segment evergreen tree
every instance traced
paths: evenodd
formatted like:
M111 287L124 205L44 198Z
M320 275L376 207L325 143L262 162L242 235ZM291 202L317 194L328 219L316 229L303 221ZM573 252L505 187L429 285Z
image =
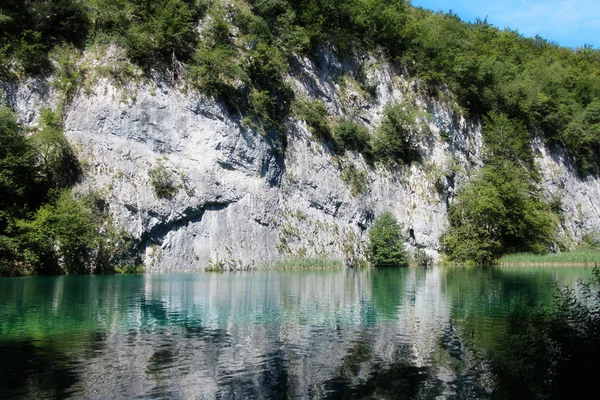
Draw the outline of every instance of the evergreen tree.
M401 233L401 229L395 217L389 212L383 212L375 221L369 232L370 243L367 252L368 259L374 267L397 267L408 266L408 259L406 251L404 248L403 239Z

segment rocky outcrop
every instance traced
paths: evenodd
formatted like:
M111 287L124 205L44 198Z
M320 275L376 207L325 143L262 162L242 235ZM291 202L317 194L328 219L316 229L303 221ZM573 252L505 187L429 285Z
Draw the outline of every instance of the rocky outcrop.
M421 249L434 258L438 257L439 239L447 223L447 209L456 190L481 166L481 125L453 111L452 102L428 99L418 93L418 85L375 57L341 62L325 51L316 63L300 58L287 78L299 96L322 99L332 117L351 116L361 120L372 131L378 126L386 103L407 101L415 104L431 118L421 121L430 127L421 142L422 162L391 171L377 165L371 166L358 154L335 155L327 145L315 140L304 122L291 118L286 122L287 148L281 149L276 132L264 132L246 125L239 115L233 115L221 104L192 91L156 80L147 80L124 90L105 78L97 80L91 88L79 91L64 111L65 134L74 147L86 173L77 190L98 192L107 199L114 219L138 240L147 272L201 270L211 265L234 269L259 266L285 257L331 257L349 260L360 256L370 223L381 211L390 210L404 226L408 247ZM561 198L565 217L564 234L573 243L600 226L599 180L592 178L580 181L561 152L551 152L539 142L533 141L548 196ZM34 124L40 107L55 107L59 97L46 80L32 79L24 83L3 85L7 100L26 124ZM172 198L159 198L152 183L152 172L159 170L170 179L175 193ZM355 82L361 68L370 89L368 94Z

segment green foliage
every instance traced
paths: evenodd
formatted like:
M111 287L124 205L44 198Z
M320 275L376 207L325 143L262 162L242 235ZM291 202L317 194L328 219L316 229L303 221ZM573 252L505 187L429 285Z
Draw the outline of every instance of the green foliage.
M275 46L262 42L258 42L248 53L248 60L247 71L254 88L252 94L259 94L259 96L250 97L249 105L251 114L265 122L268 127L278 127L289 112L294 96L293 92L289 85L284 81L283 75L287 72L289 67L286 59L279 49Z
M194 53L191 64L188 69L187 79L194 86L209 95L225 101L232 109L237 110L243 108L243 94L240 86L248 84L249 78L242 64L242 57L230 39L230 28L222 17L215 17L212 24L207 30L207 36Z
M173 174L166 168L164 164L160 163L157 166L149 170L150 183L151 183L158 198L165 199L170 199L179 191L179 187L175 184Z
M529 265L533 266L552 265L593 265L600 262L600 251L598 251L597 236L592 235L584 237L584 245L583 249L568 251L557 253L542 254L520 253L507 254L503 256L498 260L498 264L503 265Z
M432 257L427 254L423 249L416 249L411 255L411 262L416 264L418 266L422 266L426 267L432 265L433 261Z
M492 375L493 398L504 399L540 399L586 398L596 390L595 372L600 366L600 277L600 271L596 268L591 283L578 283L578 289L558 288L552 308L519 308L511 314L507 334L498 344L496 348L486 359Z
M134 257L133 242L128 234L105 225L107 221L103 202L93 197L77 199L68 191L63 191L55 201L46 204L37 210L32 220L16 220L15 231L19 233L15 240L27 267L37 273L58 273L75 274L111 272L116 268L131 263Z
M63 188L73 185L80 177L82 172L79 163L62 131L62 122L57 114L48 109L42 109L40 112L40 118L39 129L32 137L33 144L38 154L39 164L48 186L59 188Z
M0 168L0 237L5 234L9 219L13 216L21 216L27 211L28 205L34 197L37 184L36 178L35 153L30 141L26 138L21 127L17 122L15 114L6 107L0 107L0 114ZM0 243L0 253L3 247Z
M401 233L401 228L396 219L390 212L385 212L378 216L369 231L369 245L367 251L367 257L370 263L375 267L395 267L408 266L408 256L404 248L403 239Z
M335 143L337 148L342 151L355 151L360 153L368 160L372 159L373 153L371 146L371 138L368 129L362 125L350 121L346 119L342 119L335 127L334 134Z
M464 262L469 260L479 264L488 264L500 257L504 253L521 252L544 253L553 242L558 220L548 205L542 202L537 187L531 183L528 172L509 161L503 161L484 167L461 191L449 210L449 226L442 240L443 251L454 261Z
M343 267L341 260L322 258L291 257L280 260L272 264L262 266L261 269L283 270L304 269L337 269Z
M419 116L414 106L407 104L389 104L385 109L383 118L380 126L377 130L373 142L373 151L377 159L390 164L400 163L401 164L409 164L414 161L420 161L421 157L419 146L421 139L421 132L425 130L425 126L416 120Z
M502 31L481 20L471 24L465 23L455 16L438 13L433 14L424 10L410 9L410 23L406 30L410 44L402 58L407 65L412 65L412 72L424 78L433 93L443 87L450 87L462 104L472 114L484 116L491 112L503 113L510 119L523 125L530 131L542 131L548 144L562 144L575 159L580 172L584 174L594 169L588 164L597 164L593 152L580 152L578 144L585 141L585 130L569 130L568 126L587 105L600 94L600 51L585 47L575 50L563 48L550 43L539 37L528 39L511 30Z
M76 199L66 189L76 181L80 172L79 165L62 133L62 124L57 114L47 109L41 110L39 127L28 140L12 111L3 106L0 110L0 208L0 262L3 270L15 274L97 273L111 271L125 263L133 263L136 254L131 238L123 232L117 230L110 225L102 202L94 198Z
M324 141L332 141L332 135L327 116L327 111L325 105L322 101L317 99L318 100L300 100L295 103L295 111L298 118L304 120L309 127L312 134L317 138Z
M108 38L108 41L115 41L124 47L131 58L140 65L144 67L151 67L166 63L176 69L178 62L188 60L193 52L196 39L195 22L201 11L201 7L195 7L194 2L181 0L144 0L140 1L120 0L94 0L92 4L91 14L94 20L95 34L97 38Z
M563 137L563 141L572 152L576 168L583 174L593 174L597 175L600 171L599 167L600 151L600 100L594 100L585 107L576 113L574 117L568 125Z
M406 0L252 0L245 3L234 2L225 9L219 2L184 0L75 0L43 1L6 0L0 7L0 76L40 72L49 66L47 54L56 46L69 45L79 48L85 43L115 43L126 49L130 58L148 72L158 67L169 67L175 76L184 72L193 85L211 95L225 100L232 109L263 123L266 128L280 128L290 109L293 94L284 77L296 55L315 55L323 46L337 50L342 57L357 50L381 48L391 62L395 62L422 81L432 96L449 89L470 115L493 119L498 126L507 121L517 131L541 132L549 145L564 145L581 175L597 174L600 148L597 137L597 100L600 96L600 51L585 46L576 50L559 47L539 37L526 38L514 31L497 29L484 21L465 23L453 14L435 13L411 6ZM389 134L415 121L392 118L383 127L390 130L373 144L383 160L393 162L409 162L419 155L399 139ZM65 93L72 93L77 76L67 70L59 84ZM206 15L210 15L210 24L199 41L196 29ZM228 21L239 28L234 37ZM387 143L394 145L389 153L385 151Z
M4 66L4 73L7 73L8 66L14 70L30 73L36 73L49 66L48 53L54 46L65 43L80 47L84 44L90 27L90 21L86 8L81 2L70 0L47 1L41 0L28 1L18 0L4 0L0 6L0 65Z
M16 227L20 234L18 241L27 265L36 270L48 273L57 273L59 268L68 274L77 274L87 272L94 252L98 245L99 236L97 223L97 219L90 206L82 201L75 200L69 192L64 192L54 204L46 204L39 209L32 220L21 220L17 222Z
M531 148L531 144L530 135L525 128L520 122L511 120L505 115L492 112L484 119L484 129L485 155L487 163L501 162L505 160L526 168L535 169L534 158Z
M61 95L61 103L58 108L62 111L67 104L72 100L83 80L83 74L81 70L76 64L80 56L77 49L71 46L56 47L50 56L56 61L57 67L55 70L54 79L51 84Z

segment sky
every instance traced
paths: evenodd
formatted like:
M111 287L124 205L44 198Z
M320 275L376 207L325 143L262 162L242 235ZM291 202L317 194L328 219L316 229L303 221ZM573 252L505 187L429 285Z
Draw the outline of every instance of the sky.
M532 37L537 34L550 41L555 42L562 46L573 47L579 47L585 44L593 45L596 49L600 48L600 0L477 0L412 0L413 5L436 11L448 12L450 9L462 19L468 21L473 21L478 17L482 19L487 18L487 22L501 28L509 27L528 37Z

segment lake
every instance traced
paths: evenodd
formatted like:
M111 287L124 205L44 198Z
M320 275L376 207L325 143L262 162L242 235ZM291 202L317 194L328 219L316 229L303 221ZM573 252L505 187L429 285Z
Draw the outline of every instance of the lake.
M591 277L591 268L479 268L437 267L382 270L319 270L181 274L10 278L0 279L0 398L227 398L477 398L485 396L474 382L472 369L478 365L471 350L490 350L506 327L506 316L516 304L553 303L555 282L574 286L578 279Z

